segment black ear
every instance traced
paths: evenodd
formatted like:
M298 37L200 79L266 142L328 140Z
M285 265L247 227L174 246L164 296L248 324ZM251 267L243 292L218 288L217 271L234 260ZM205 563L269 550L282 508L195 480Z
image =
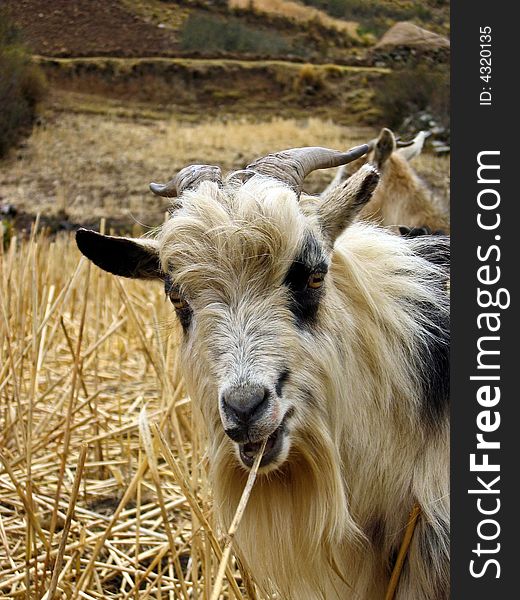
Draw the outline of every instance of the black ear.
M164 279L164 274L160 267L158 248L158 243L154 240L107 236L96 232L80 228L76 233L76 242L80 251L96 265L102 269L118 276L147 279Z
M383 128L376 142L374 150L374 161L379 169L381 169L390 156L396 149L396 142L395 137L392 131L386 128Z

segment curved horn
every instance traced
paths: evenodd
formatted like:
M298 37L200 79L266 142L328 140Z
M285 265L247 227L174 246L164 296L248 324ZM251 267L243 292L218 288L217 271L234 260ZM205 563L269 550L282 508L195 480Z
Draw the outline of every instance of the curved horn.
M321 147L313 147L295 148L268 155L257 160L247 166L245 171L252 171L256 173L272 177L287 184L300 195L305 177L315 170L341 166L359 158L368 152L370 147L366 144L355 147L346 152L342 152Z
M212 181L220 184L222 180L221 170L218 166L204 165L191 165L180 170L167 184L150 183L149 188L154 194L165 197L175 197L180 196L185 189L189 189L195 187L203 181Z
M414 140L406 141L408 142L403 141L399 138L396 138L396 144L397 148L403 148L411 146L414 142Z
M406 141L402 141L400 137L397 137L396 140L397 148L409 147L415 143L419 140L425 140L432 135L431 131L420 131L412 140Z

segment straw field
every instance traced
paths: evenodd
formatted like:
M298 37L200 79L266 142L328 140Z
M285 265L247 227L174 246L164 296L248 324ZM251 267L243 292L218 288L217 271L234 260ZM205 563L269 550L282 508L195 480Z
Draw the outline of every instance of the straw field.
M229 544L212 526L211 494L206 477L203 427L184 392L176 354L179 331L160 285L118 280L89 265L76 249L72 235L51 238L35 226L26 238L11 237L0 258L0 598L119 598L231 598L256 597L246 573L241 573L235 560L231 557L219 594L217 574L223 551L229 554Z

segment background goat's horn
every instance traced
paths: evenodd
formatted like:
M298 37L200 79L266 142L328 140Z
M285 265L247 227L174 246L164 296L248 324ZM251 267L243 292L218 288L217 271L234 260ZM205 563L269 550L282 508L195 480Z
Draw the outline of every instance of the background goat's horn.
M432 135L432 131L420 131L412 140L405 142L400 139L402 138L396 138L396 142L397 148L403 148L411 146L416 143L424 143L424 139L425 140Z
M184 190L195 187L203 181L209 180L220 184L222 180L221 170L218 166L204 165L191 165L180 170L167 184L150 183L149 188L154 194L165 197L176 197L182 194Z
M313 147L295 148L268 155L257 160L247 166L246 171L251 171L277 179L289 185L299 195L301 191L305 177L314 170L335 167L349 163L359 158L368 152L370 147L366 144L355 147L346 152L342 152L320 147Z
M403 148L408 147L414 144L414 140L406 141L401 140L400 138L396 138L396 147L399 148Z

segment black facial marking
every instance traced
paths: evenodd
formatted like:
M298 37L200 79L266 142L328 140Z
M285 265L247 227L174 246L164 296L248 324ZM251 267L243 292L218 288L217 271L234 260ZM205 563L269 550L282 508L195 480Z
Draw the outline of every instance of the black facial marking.
M185 333L187 332L191 323L193 314L191 308L188 303L184 308L181 309L175 308L176 315ZM165 292L168 297L174 290L177 291L174 285L170 276L166 275L164 279Z
M290 371L286 369L286 370L282 371L275 386L275 389L276 393L279 397L281 396L283 387L285 383L288 379L290 374Z
M237 427L235 428L230 428L225 430L226 435L232 440L237 443L244 443L248 441L247 427Z
M418 360L423 396L423 400L421 412L426 424L430 427L437 428L442 426L443 418L447 416L449 409L450 381L450 325L449 316L433 304L420 303L419 310L426 318L426 329L428 336L422 346ZM446 288L449 275L449 261L450 255L449 238L438 236L421 236L415 239L414 248L417 253L427 260L443 268L443 274L432 285L437 286L440 292L446 294Z
M328 263L324 256L321 246L313 235L309 234L305 240L300 252L294 260L287 273L284 282L291 294L290 308L294 315L296 322L299 326L310 325L315 321L321 297L323 293L323 286L316 289L308 287L309 278L313 272L327 273L328 269Z

